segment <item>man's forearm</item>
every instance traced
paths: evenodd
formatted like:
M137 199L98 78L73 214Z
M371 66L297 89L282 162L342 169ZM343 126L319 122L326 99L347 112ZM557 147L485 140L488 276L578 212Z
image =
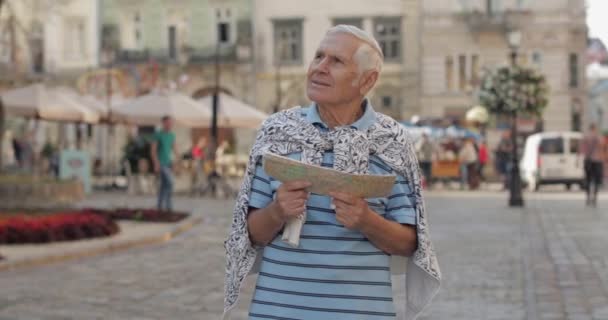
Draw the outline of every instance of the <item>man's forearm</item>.
M271 242L275 238L276 234L280 231L284 224L277 211L278 209L274 201L266 207L267 208L250 210L248 218L248 228L251 242L255 244L264 246Z
M417 236L415 226L403 225L396 222L387 220L380 216L374 213L369 215L369 219L360 230L374 245L383 251L391 255L410 256L413 254L417 247Z

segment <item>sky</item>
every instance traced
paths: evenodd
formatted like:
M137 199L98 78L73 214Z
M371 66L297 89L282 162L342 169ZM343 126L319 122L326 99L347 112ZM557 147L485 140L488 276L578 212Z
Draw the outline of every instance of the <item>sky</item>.
M589 33L591 37L599 37L604 43L604 44L608 45L608 0L587 0L588 9L587 14L587 22L589 29Z

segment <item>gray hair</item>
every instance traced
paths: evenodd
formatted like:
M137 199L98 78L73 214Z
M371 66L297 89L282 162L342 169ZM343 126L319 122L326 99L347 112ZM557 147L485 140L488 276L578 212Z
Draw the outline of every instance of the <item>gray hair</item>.
M341 24L328 29L327 34L336 33L346 33L354 36L363 42L356 51L353 57L359 68L359 74L369 70L373 70L379 73L381 72L384 58L382 51L376 39L371 35L365 31L355 26Z

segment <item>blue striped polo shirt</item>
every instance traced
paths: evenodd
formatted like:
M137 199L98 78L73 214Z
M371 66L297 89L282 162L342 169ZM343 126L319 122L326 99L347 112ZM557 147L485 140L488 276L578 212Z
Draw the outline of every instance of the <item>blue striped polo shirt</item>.
M311 194L307 203L307 216L302 230L299 248L294 248L282 242L280 233L264 250L254 295L249 312L249 320L275 319L286 320L359 320L392 319L396 317L393 304L389 265L390 256L376 247L360 232L347 229L336 220L335 211L330 208L331 200L328 196ZM386 219L404 224L416 225L413 196L404 178L398 175L390 196L366 199L371 209ZM250 193L250 207L263 208L270 204L280 183L267 175L258 162ZM316 105L301 109L303 116L320 130L330 130L320 119ZM366 130L375 120L375 112L368 102L363 116L351 125L360 130ZM393 174L392 170L380 159L372 155L370 159L369 174ZM322 167L333 167L333 152L324 152ZM286 155L293 159L300 160L300 153Z

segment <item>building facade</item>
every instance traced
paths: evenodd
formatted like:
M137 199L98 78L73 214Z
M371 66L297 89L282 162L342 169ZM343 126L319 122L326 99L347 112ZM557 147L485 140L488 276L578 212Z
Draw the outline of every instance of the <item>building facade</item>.
M222 89L247 100L252 93L250 86L251 79L246 76L250 68L251 46L251 13L249 0L207 0L203 1L191 0L104 0L102 4L101 48L102 54L100 61L103 66L110 64L124 73L124 78L119 89L124 95L137 95L147 91L160 88L175 89L193 96L201 96L207 94L215 85L215 56L219 52L220 82Z
M379 82L371 93L370 98L376 110L400 119L417 112L419 64L418 1L400 0L388 0L374 1L372 6L367 0L334 0L330 1L313 0L300 4L294 1L272 0L254 0L254 64L256 76L256 104L259 108L269 112L276 110L309 103L306 94L306 72L316 50L327 29L336 24L348 24L355 25L373 34L379 42L385 54L385 63Z
M521 42L517 50L517 64L537 68L545 75L550 87L549 103L539 126L530 121L520 120L524 130L581 130L585 118L584 114L587 103L584 69L587 32L584 1L574 0L554 0L540 1L518 0L467 0L455 1L427 0L422 2L422 46L421 50L422 76L421 116L458 119L463 117L466 110L477 103L475 93L484 69L508 64L511 50L507 37L510 31L520 31Z
M3 7L0 12L0 67L4 70L3 75L8 75L16 81L29 78L47 80L77 74L85 70L96 67L99 59L98 20L98 0L83 0L79 1L71 0L61 1L17 0L5 0Z
M26 85L33 82L44 82L50 85L73 85L81 73L97 67L99 58L99 0L73 0L51 1L29 0L4 0L0 9L0 90L5 90ZM76 139L76 125L34 121L17 118L8 118L6 139L24 134L29 130L35 130L34 146L37 151L41 150L46 142L63 143L67 146L73 145ZM10 145L5 140L4 147Z
M251 17L250 0L103 0L101 4L100 47L100 68L82 75L77 84L81 91L91 93L101 98L110 94L128 97L135 97L153 91L178 91L194 98L198 98L213 93L217 83L221 90L249 103L253 102L253 76L251 60ZM128 135L125 128L119 128L115 138L119 141L109 142L106 128L99 128L96 134L96 153L105 157L103 150L120 148L126 144ZM209 134L208 129L175 128L180 154L188 151L198 136ZM220 139L228 138L234 134L228 130L220 130ZM116 153L121 151L113 151L110 159L101 159L106 163L116 162ZM154 128L139 128L139 132L149 132Z

